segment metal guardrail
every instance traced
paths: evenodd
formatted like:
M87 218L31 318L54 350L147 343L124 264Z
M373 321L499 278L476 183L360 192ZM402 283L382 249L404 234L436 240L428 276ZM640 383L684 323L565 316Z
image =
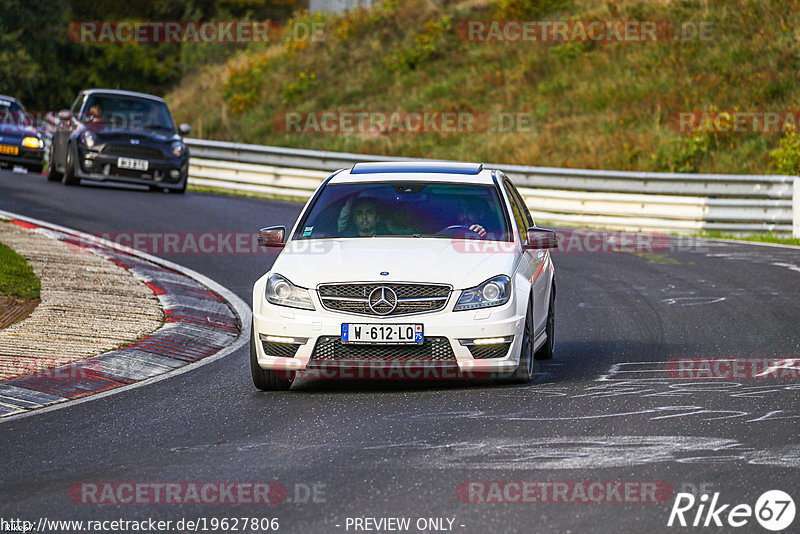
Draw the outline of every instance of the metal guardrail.
M795 176L685 174L590 170L487 164L491 168L501 168L520 189L534 217L549 224L579 226L585 225L632 231L695 232L710 230L739 233L762 232L792 233L800 238L800 178ZM307 150L193 139L185 139L191 150L190 185L276 195L301 199L308 198L331 171L368 161L415 161L419 159Z

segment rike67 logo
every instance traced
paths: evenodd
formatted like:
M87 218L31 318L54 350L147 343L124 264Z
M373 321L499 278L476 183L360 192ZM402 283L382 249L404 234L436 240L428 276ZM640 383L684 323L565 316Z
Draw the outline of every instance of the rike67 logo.
M791 525L795 517L796 511L795 504L791 496L780 490L771 490L762 494L757 500L753 508L748 504L731 505L719 503L720 492L715 492L709 499L709 494L704 494L697 498L692 493L678 493L672 507L667 526L718 527L726 526L736 528L749 524L754 517L763 528L772 531L782 531Z

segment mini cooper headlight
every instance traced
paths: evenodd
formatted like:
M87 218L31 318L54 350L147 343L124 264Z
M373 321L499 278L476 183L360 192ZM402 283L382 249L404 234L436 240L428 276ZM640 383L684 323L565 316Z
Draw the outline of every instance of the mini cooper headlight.
M171 146L171 150L172 154L176 157L181 157L185 152L185 146L182 142L178 141L174 141Z
M265 291L265 295L268 302L278 305L303 309L314 310L315 309L308 290L294 285L281 275L276 274L272 274L268 280Z
M89 149L93 148L97 141L97 138L95 134L87 130L82 133L80 138L83 144Z
M481 308L499 306L507 303L511 295L511 278L503 274L490 279L475 287L463 291L453 311L460 311Z

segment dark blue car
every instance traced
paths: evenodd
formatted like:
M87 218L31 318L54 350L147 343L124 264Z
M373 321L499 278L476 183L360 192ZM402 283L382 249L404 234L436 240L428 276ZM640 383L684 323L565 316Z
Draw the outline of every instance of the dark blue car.
M18 100L8 96L0 95L0 166L7 167L21 166L29 170L38 172L42 170L45 147L43 136L36 130L34 122Z

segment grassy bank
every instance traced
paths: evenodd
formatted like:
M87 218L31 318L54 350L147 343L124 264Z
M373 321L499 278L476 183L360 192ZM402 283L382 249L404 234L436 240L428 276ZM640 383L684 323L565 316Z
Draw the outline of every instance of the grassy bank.
M354 11L342 16L303 15L294 19L294 29L322 28L320 40L292 39L270 45L253 45L224 64L210 64L187 75L167 98L178 120L192 123L195 134L204 138L326 150L580 168L721 173L779 173L771 153L781 141L782 133L682 133L675 129L679 112L785 111L794 109L800 98L800 37L800 3L796 0L561 1L525 0L430 2L419 0L385 1L379 9ZM524 113L532 122L507 132L435 133L286 133L285 113L326 111L454 111L487 113L491 119L502 113ZM503 42L470 40L464 30L466 22L512 19L668 21L672 29L710 27L706 35L687 40L633 41Z
M4 244L0 243L0 296L11 296L28 299L38 299L40 296L40 282L34 273L32 269L22 257Z
M788 236L778 235L771 233L758 234L738 235L719 232L705 232L697 235L701 237L719 239L724 239L748 241L760 242L764 243L800 246L800 238L793 238Z

